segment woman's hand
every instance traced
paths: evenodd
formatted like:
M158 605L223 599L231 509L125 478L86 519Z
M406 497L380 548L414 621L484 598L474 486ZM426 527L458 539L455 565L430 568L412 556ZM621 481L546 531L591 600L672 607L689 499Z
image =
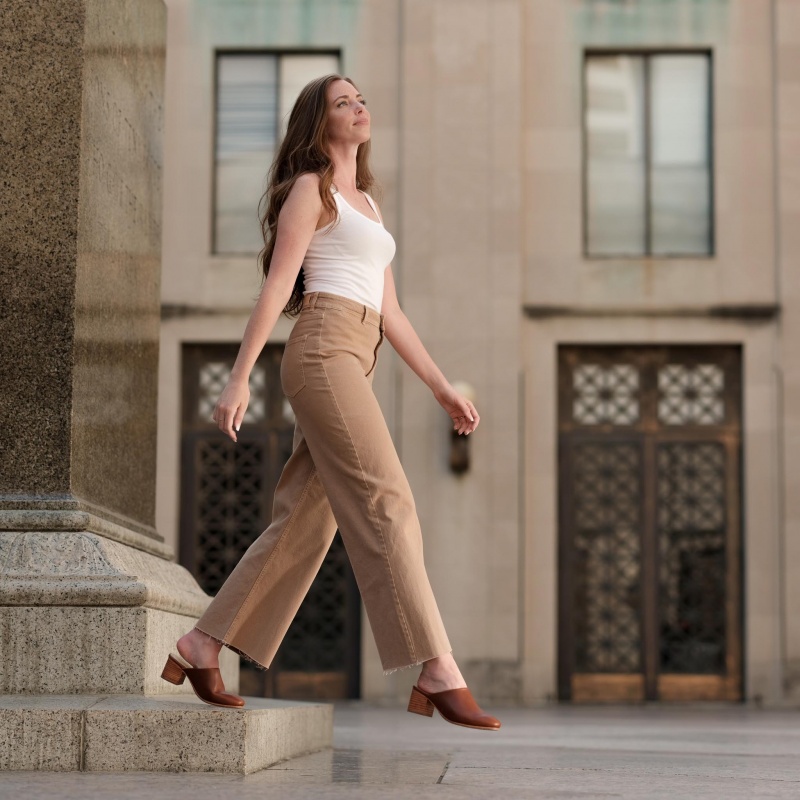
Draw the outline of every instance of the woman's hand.
M455 430L460 434L469 434L477 428L480 418L475 406L467 398L460 394L448 383L441 389L434 391L434 395L437 401L447 412L453 421Z
M212 418L217 424L220 430L229 436L234 442L238 442L235 431L238 431L249 402L250 394L248 382L231 378L219 398L212 414Z

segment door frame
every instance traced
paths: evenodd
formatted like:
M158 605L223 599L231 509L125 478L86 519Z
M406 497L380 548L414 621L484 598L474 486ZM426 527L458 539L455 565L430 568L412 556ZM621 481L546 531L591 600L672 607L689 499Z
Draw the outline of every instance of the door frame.
M522 702L533 705L558 702L558 583L557 386L557 347L562 344L737 344L742 346L742 483L745 502L741 511L743 598L742 652L743 656L743 702L784 703L780 664L785 643L785 600L776 587L785 571L781 561L782 534L781 485L784 480L781 453L780 371L776 359L776 318L717 317L705 313L684 314L656 308L649 314L557 310L550 314L527 314L522 322L523 414L522 535L523 539L520 629L522 633Z

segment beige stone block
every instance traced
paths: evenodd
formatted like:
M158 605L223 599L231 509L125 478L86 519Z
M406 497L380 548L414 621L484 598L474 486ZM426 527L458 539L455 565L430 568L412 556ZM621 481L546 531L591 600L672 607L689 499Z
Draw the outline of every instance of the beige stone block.
M581 125L582 110L581 95L581 64L569 57L570 50L550 42L525 47L523 55L523 73L521 87L523 101L522 124L526 130L539 127L575 128Z
M559 0L536 0L536 2L523 2L524 43L527 49L549 45L555 42L563 43L573 40L572 26L572 6Z
M15 520L12 511L6 511L6 519L12 530L0 533L4 555L0 600L10 605L73 605L136 606L140 605L183 614L201 613L209 600L186 568L165 557L133 547L120 536L122 542L89 530L32 530L23 510ZM67 525L71 520L66 513L60 512L59 527ZM42 512L41 519L32 518L32 523L48 521L48 512ZM90 515L80 514L76 521L85 524ZM108 534L117 535L111 527Z
M485 81L488 73L489 55L490 14L487 2L463 2L463 0L439 0L434 4L433 23L433 38L438 80L441 84L470 82L481 83Z
M796 264L800 256L800 226L798 226L798 210L793 210L792 212L780 215L780 235L784 265L783 269L784 275L790 270L792 264ZM784 283L794 292L797 285L793 279ZM796 202L795 209L800 209L800 201Z
M519 93L522 71L523 47L521 31L522 19L522 11L520 2L514 0L510 2L490 2L491 24L491 41L492 47L490 64L492 79L492 89L496 91L508 88L515 94Z
M406 101L412 110L418 108L421 99L430 98L436 89L435 72L436 68L433 51L429 43L420 40L416 38L409 38L404 44L402 55L403 82L404 86L400 91L405 91L408 97ZM417 115L412 113L412 119L418 119ZM429 107L430 103L425 104Z
M505 180L502 173L495 174L492 187L486 191L490 192L489 205L492 241L490 259L496 256L519 259L522 240L522 217L520 203L522 174L518 171ZM495 269L490 260L489 270Z
M507 114L500 100L500 109L493 113L492 126L490 132L490 149L489 156L492 167L490 178L490 183L496 186L498 182L514 184L520 172L520 166L524 161L523 139L521 135L518 114Z
M139 702L122 699L109 699L92 708L87 714L86 731L86 766L89 771L145 769L150 770L173 770L177 767L190 771L234 772L248 774L287 758L329 747L332 743L333 707L329 705L246 697L248 710L221 709L216 714L198 700L193 702L193 712L175 701L163 701L164 708L139 710ZM236 715L236 721L222 715Z
M375 174L380 175L382 182L386 182L390 174L397 169L398 133L397 128L391 124L391 119L382 119L378 117L379 124L371 124L372 132L372 151L371 164ZM384 213L384 221L388 224L389 220Z
M492 530L496 530L495 525L500 524L500 520L516 519L518 509L519 487L517 464L519 455L516 445L518 431L510 427L498 428L499 424L493 424L491 432L493 441L496 437L500 443L488 449L488 465L498 465L493 470L487 486L493 519ZM502 417L503 409L498 406L486 410L486 416L493 422ZM505 416L513 416L515 412L506 410ZM475 438L480 430L480 425L478 430L470 435ZM511 563L516 561L511 553Z
M404 30L408 41L430 46L433 40L435 5L428 0L406 0L402 6Z
M422 198L426 196L428 192L419 192L415 194L410 191L406 193L407 200L402 203L402 230L399 235L394 235L398 245L398 250L394 261L402 263L402 283L409 288L426 286L430 272L430 256L434 246L434 237L436 218Z
M362 69L353 69L351 77L356 83L363 95L371 118L373 137L375 134L375 125L379 124L387 127L396 128L399 122L398 116L400 110L396 95L398 50L396 46L376 46L371 43L369 47L359 48L359 63L364 65Z
M493 299L495 317L511 312L516 316L520 312L521 302L521 295L522 259L520 250L521 236L521 221L519 212L514 212L516 224L520 226L519 235L498 245L497 236L493 248L489 256L488 263L490 267L490 288ZM504 252L506 247L510 248L508 252Z
M573 129L551 129L538 128L527 130L525 134L525 154L524 169L529 172L558 172L564 181L571 180L572 173L579 173L581 169L581 131Z
M718 132L733 129L769 129L772 119L773 100L772 93L769 83L754 83L730 88L721 88L718 92L714 120L714 130Z
M780 150L788 154L781 160L781 167L778 202L781 227L780 231L784 246L783 251L787 258L791 258L793 253L798 252L796 232L798 227L792 223L800 212L800 131L789 133L783 133L780 137ZM789 154L793 152L797 153L796 157ZM790 248L787 252L786 247Z
M82 761L81 746L83 735L84 710L96 697L76 696L62 697L54 704L51 698L36 698L17 696L0 696L0 770L34 770L75 771L80 769Z
M180 688L159 678L168 653L174 649L177 639L189 631L197 618L145 608L126 608L103 606L0 606L0 640L4 657L0 665L0 692L27 694L60 694L86 692L100 692L159 694L188 694L193 691L187 681ZM238 691L240 656L224 647L220 654L220 664L225 685L232 691Z
M456 149L471 147L473 141L487 142L494 118L491 112L491 106L487 106L487 91L481 83L477 85L463 82L438 87L434 96L436 101L434 120L436 126L434 135L446 138L456 145ZM482 156L486 157L488 150L484 150Z
M365 63L374 65L373 69L379 74L387 70L387 64L382 63L381 54L395 50L399 39L398 32L398 16L396 8L389 3L366 3L359 7L356 17L357 23L355 27L355 41L360 42L360 47L354 49L353 57L366 56ZM334 16L342 17L342 11L332 8ZM315 17L320 13L316 11Z
M501 346L509 348L511 356L516 356L519 351L519 341L520 325L523 312L522 301L522 288L520 262L519 257L510 257L511 266L507 267L493 267L491 279L488 283L487 291L491 296L491 300L487 307L487 312L492 322L493 335Z
M284 759L325 748L332 745L333 705L247 697L244 709L215 708L195 698L175 700L119 695L0 696L0 764L3 768L96 771L192 771L249 774ZM22 738L27 746L18 747Z
M249 314L257 300L261 285L261 271L255 255L251 256L215 256L210 262L203 276L203 296L200 302L201 307L209 309L223 309L234 312L245 311Z
M408 121L407 127L404 128L402 141L404 161L403 181L401 188L405 196L413 196L418 204L424 205L427 198L427 188L432 181L431 172L434 166L434 153L435 141L429 120L431 115L422 99L415 110L413 119Z
M771 86L773 78L772 69L772 45L771 36L761 40L756 36L751 36L745 41L735 44L722 44L715 48L714 52L716 60L714 74L719 98L721 92L737 92L745 88L767 88Z
M444 258L449 260L459 254L459 261L465 257L476 258L488 252L489 244L489 223L484 197L471 205L464 201L465 196L462 192L460 199L457 193L451 194L447 187L437 187L436 196L439 200L438 205L442 212L435 212L435 224L432 231L432 242L436 256L432 259L435 270ZM463 186L463 192L472 192L474 187L470 182ZM444 208L448 208L448 212L444 213ZM458 269L457 274L464 270Z
M539 257L569 255L578 256L581 251L583 236L582 231L580 183L574 176L555 171L538 170L526 172L526 182L523 199L523 224L525 253Z
M800 82L795 82L791 83L780 83L777 90L780 113L780 117L779 121L782 132L789 131L796 132L800 130Z
M800 45L796 44L785 44L777 46L777 80L778 84L790 84L800 82Z
M484 645L485 649L493 659L516 660L518 652L518 625L516 615L516 609L508 609L507 611L493 615L488 631L488 638ZM494 579L502 581L504 576L498 575Z
M759 41L770 42L772 35L771 0L741 0L732 4L727 21L727 40L735 43Z
M432 317L436 312L435 300L426 295L419 294L419 290L424 290L424 285L409 288L408 292L404 292L400 300L401 307L417 333L424 343L430 334Z
M775 6L776 22L776 35L777 41L781 44L789 44L800 45L800 5L794 0L776 0Z

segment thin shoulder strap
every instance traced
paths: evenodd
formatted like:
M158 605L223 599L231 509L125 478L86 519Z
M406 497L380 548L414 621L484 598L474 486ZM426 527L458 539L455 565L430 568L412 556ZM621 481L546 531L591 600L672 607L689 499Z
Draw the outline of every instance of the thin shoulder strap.
M382 225L382 218L377 208L376 207L374 202L368 193L364 192L365 196L367 197L368 201L378 217L378 218Z

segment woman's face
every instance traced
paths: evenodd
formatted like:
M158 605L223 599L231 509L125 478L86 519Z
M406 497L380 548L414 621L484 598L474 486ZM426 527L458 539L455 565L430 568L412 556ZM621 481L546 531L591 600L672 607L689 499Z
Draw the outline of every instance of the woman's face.
M345 80L337 79L328 86L327 91L328 112L327 129L329 140L332 142L360 144L370 139L370 115L365 105L365 101L358 89Z

